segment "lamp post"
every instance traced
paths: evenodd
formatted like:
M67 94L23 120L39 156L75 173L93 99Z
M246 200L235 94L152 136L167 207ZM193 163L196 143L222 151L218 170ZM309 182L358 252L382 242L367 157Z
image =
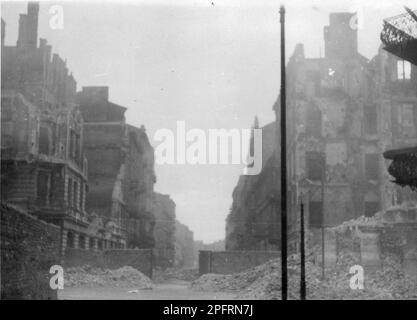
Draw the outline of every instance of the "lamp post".
M280 92L281 98L280 122L281 136L281 155L280 159L281 167L281 273L281 296L282 300L287 300L288 281L287 268L287 177L286 154L286 82L285 59L285 9L283 5L281 5L279 13L280 13L281 37L281 88Z

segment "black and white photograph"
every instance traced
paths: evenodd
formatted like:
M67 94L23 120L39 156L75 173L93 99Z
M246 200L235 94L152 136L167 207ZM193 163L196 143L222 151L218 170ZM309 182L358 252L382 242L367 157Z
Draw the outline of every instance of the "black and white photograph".
M191 318L253 318L267 311L258 304L265 300L417 300L417 0L123 0L1 1L1 223L1 300L135 300L138 307L156 301L150 319Z

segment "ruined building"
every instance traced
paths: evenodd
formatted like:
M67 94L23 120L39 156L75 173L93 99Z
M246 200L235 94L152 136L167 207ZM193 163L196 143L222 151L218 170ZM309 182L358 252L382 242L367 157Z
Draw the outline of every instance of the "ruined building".
M155 265L165 268L166 267L173 267L175 260L175 224L176 226L175 217L176 217L175 210L176 205L169 195L154 193L154 208L153 212L155 217L154 238L155 239L154 258Z
M403 14L385 19L383 25L383 29L381 33L381 39L384 45L384 49L394 55L409 62L417 67L417 12L408 10ZM395 179L395 183L401 186L409 186L416 192L417 186L417 174L415 157L416 155L417 145L412 145L391 150L387 150L384 154L385 158L393 160L388 170ZM407 78L405 73L411 78L410 69L404 67L407 65L400 62L400 73L404 73L402 77ZM417 91L417 82L415 79L410 83L409 90Z
M330 25L324 28L325 56L321 58L305 58L302 44L298 45L288 64L288 87L287 102L289 113L288 163L289 167L289 223L290 233L298 228L298 211L301 193L305 203L308 225L313 228L334 226L348 220L362 216L371 217L377 212L397 203L415 197L402 190L395 189L390 180L382 153L389 147L412 144L417 141L415 112L416 92L411 89L416 70L407 63L381 50L370 62L357 51L357 30L349 25L353 14L345 13L331 13L330 18ZM295 247L296 242L290 240L290 246Z
M29 2L27 14L20 14L18 38L16 46L4 46L5 24L2 22L1 122L1 201L16 205L37 217L61 226L62 253L66 247L97 248L106 236L111 236L111 231L89 227L93 218L86 212L85 201L88 191L87 184L88 166L83 150L84 137L82 116L76 104L76 82L69 72L65 62L56 54L51 54L51 47L43 38L37 46L38 15L39 4Z
M370 61L359 53L357 47L357 30L350 27L351 13L331 13L330 24L324 28L325 57L309 58L305 56L303 44L298 44L289 60L287 68L287 120L288 216L289 242L290 250L297 250L298 245L299 215L300 201L304 201L307 224L313 233L322 227L330 227L360 216L370 217L379 211L401 203L415 205L416 197L409 189L403 189L391 183L385 160L382 155L385 150L405 146L415 145L417 141L416 94L416 68L407 62L382 50ZM233 225L239 220L241 227L240 235L245 235L251 224L250 215L255 216L259 207L246 204L252 192L237 192L244 197L237 198L235 189L233 208L227 224L228 234L233 234ZM255 239L250 240L250 244L237 242L230 237L225 246L230 249L257 248ZM279 97L274 107L279 118ZM241 177L241 180L257 180L251 177ZM239 182L237 191L245 184ZM267 241L274 242L273 238L267 237ZM249 212L245 215L238 210ZM272 218L269 225L274 225ZM258 186L253 192L257 194ZM243 206L245 210L237 209Z
M278 179L279 169L276 154L276 149L277 133L275 123L270 123L262 128L262 170L260 174L256 175L241 175L232 195L233 201L230 213L227 218L226 229L226 250L259 250L278 249L280 242L280 219L277 211L280 207L279 196ZM254 128L258 129L258 124L256 119Z
M86 201L86 209L93 214L103 217L107 221L111 222L120 227L116 229L119 237L125 239L129 248L149 248L154 246L153 228L155 223L152 211L153 187L155 181L153 148L150 144L144 128L137 128L127 124L124 115L126 108L109 101L108 92L108 87L84 87L78 95L78 100L84 120L84 147L86 156L90 164L88 175L89 191Z

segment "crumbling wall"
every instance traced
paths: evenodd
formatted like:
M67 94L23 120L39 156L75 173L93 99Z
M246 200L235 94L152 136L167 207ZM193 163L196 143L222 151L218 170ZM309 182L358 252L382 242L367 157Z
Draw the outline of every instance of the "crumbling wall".
M57 294L56 290L52 290L49 285L50 277L49 271L52 265L60 264L60 258L59 254L60 246L60 228L56 226L42 221L15 207L3 204L1 206L1 299L57 299Z
M393 259L403 266L404 271L409 274L414 275L417 273L417 234L416 209L412 208L408 209L399 207L377 213L373 218L360 217L355 220L348 221L339 226L326 230L326 239L331 239L338 260L342 256L349 255L358 263L366 267L382 267L385 258L389 258ZM330 246L326 240L326 247Z

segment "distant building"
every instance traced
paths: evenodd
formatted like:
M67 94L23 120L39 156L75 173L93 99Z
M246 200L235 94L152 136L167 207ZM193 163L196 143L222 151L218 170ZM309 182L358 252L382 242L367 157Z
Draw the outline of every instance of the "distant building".
M144 128L139 128L126 124L125 115L126 108L109 101L108 94L108 87L84 87L78 95L78 100L84 120L85 150L86 157L91 165L88 176L89 184L89 191L86 202L86 206L89 211L104 218L106 222L111 222L118 226L116 229L118 237L130 248L150 248L154 246L153 228L155 223L152 211L153 187L155 181L153 148L150 144Z
M176 214L175 212L176 206L175 202L167 195L156 193L154 195L154 209L153 211L155 218L154 236L155 240L154 257L155 265L162 267L170 267L174 266L175 260L175 254Z
M262 127L262 172L258 175L243 175L239 177L239 180L233 192L233 201L230 213L227 218L226 227L226 241L225 246L226 250L259 250L278 249L280 244L280 223L278 211L280 207L278 182L279 166L276 155L276 150L277 132L274 122ZM254 128L258 128L257 119L254 124Z
M87 184L88 168L83 146L84 142L83 119L76 102L76 82L69 72L65 62L56 54L51 54L51 48L43 38L37 46L38 12L40 6L36 3L28 3L28 13L20 15L17 46L4 46L5 24L2 20L1 122L1 200L14 204L46 221L59 225L62 231L62 253L69 247L91 249L97 249L105 237L111 237L112 231L88 213L85 206L85 201L88 191ZM111 245L118 246L115 240Z

